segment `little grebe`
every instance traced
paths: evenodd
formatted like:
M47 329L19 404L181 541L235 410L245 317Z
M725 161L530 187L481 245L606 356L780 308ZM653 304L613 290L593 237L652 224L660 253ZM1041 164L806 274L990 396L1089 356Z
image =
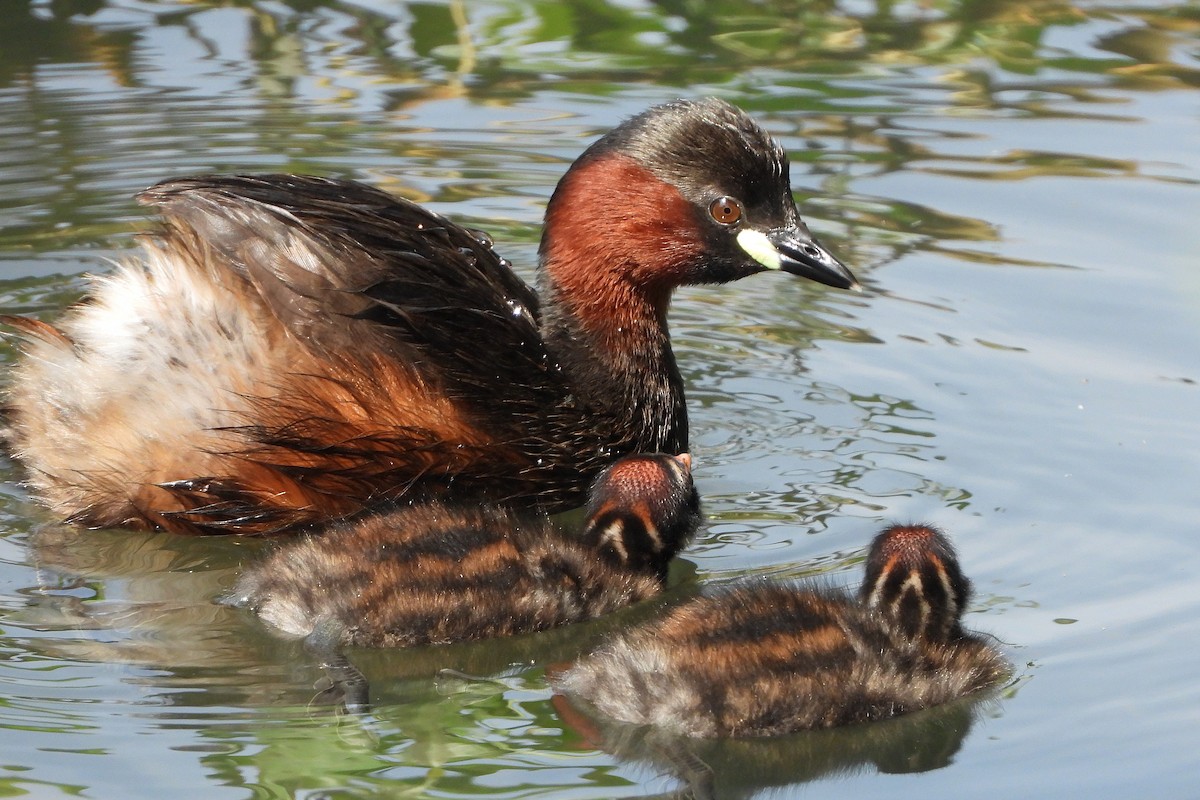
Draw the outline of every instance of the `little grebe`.
M144 260L96 280L90 301L69 311L55 327L29 318L4 318L28 338L25 358L15 367L9 395L11 450L25 463L33 490L52 510L85 527L160 527L184 533L270 533L352 515L387 501L437 498L530 504L557 511L581 504L588 484L613 457L636 452L682 452L689 447L683 389L665 325L669 298L679 285L727 282L766 270L782 270L840 288L857 287L852 274L814 240L795 209L785 151L746 115L723 101L665 103L628 120L590 146L562 178L548 205L540 251L540 299L492 249L490 239L411 203L355 182L289 175L205 176L168 181L145 191L138 199L161 210L165 225L145 246Z
M926 526L894 526L881 533L872 544L860 597L819 587L754 582L684 603L657 620L620 635L555 678L557 687L586 701L603 714L622 721L655 725L691 736L765 736L892 717L944 703L996 683L1009 671L1006 660L980 637L964 631L959 623L971 590L947 539Z
M521 515L496 506L453 508L437 503L407 507L288 544L242 576L227 602L253 609L263 620L288 635L329 639L333 645L395 647L454 642L537 631L592 618L658 594L665 586L669 562L693 535L700 521L699 500L691 479L690 456L628 455L600 475L591 492L582 536L570 536L555 530L544 516Z

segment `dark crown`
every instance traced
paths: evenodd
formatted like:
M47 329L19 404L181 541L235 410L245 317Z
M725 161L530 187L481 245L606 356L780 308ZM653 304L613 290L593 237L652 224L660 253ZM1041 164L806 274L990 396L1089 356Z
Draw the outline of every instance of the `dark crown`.
M872 543L866 564L866 573L860 595L865 605L876 610L906 638L942 641L961 635L960 621L970 596L970 582L961 572L955 552L946 537L934 528L922 525L894 525L881 532Z
M651 454L623 458L600 475L591 489L583 535L585 540L613 562L637 571L653 573L665 581L669 562L689 541L700 523L699 498L692 481L689 455Z

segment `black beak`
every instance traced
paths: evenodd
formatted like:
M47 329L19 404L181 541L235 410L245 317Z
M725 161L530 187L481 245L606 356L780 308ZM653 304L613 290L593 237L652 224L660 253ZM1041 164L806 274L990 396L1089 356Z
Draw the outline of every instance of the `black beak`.
M861 286L847 267L822 246L802 227L788 227L768 231L765 236L779 256L779 270L807 278L831 287L861 291Z

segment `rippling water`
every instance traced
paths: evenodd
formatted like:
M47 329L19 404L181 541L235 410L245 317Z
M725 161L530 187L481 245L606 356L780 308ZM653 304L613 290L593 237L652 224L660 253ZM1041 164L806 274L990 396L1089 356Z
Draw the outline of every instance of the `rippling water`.
M710 520L674 577L679 587L760 572L854 584L869 535L886 520L929 519L951 530L978 594L968 623L999 637L1018 669L1013 683L994 697L883 724L763 742L682 743L651 732L589 727L554 704L542 671L621 618L541 637L405 652L353 654L371 680L378 713L370 720L339 718L317 701L322 675L299 646L270 640L250 618L212 603L260 543L62 529L28 501L8 463L0 495L0 795L110 797L647 797L684 791L701 761L711 767L719 796L1193 796L1200 701L1196 672L1200 416L1200 140L1197 136L1200 13L1194 3L924 2L605 3L165 2L122 0L0 1L0 311L50 317L84 291L83 275L128 252L145 220L131 194L162 177L208 170L291 170L362 178L494 233L498 247L524 270L532 267L543 203L574 155L620 118L672 97L718 94L753 112L790 150L798 199L811 227L855 269L868 291L852 296L772 275L680 293L671 320L689 394L698 477Z

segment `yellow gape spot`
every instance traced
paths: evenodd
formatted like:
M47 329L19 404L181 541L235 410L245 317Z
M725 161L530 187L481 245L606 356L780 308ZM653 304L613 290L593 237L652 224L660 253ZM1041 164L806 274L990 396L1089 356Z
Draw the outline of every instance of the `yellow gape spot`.
M767 269L778 271L781 267L781 258L777 250L764 233L760 231L749 229L738 232L736 239L739 246L752 258Z

